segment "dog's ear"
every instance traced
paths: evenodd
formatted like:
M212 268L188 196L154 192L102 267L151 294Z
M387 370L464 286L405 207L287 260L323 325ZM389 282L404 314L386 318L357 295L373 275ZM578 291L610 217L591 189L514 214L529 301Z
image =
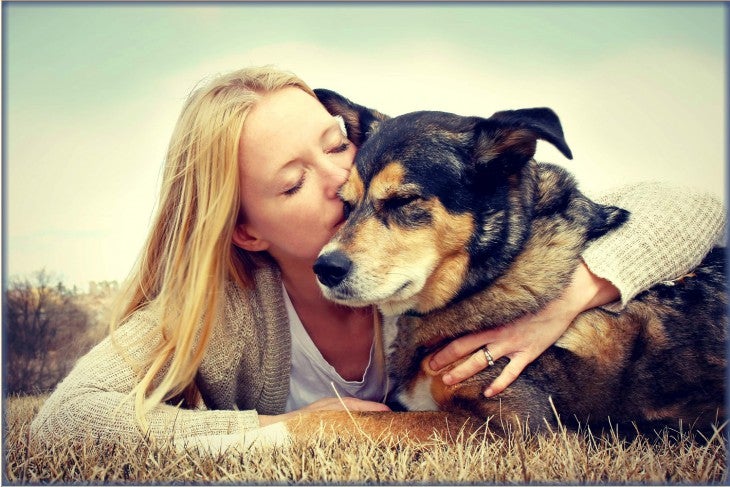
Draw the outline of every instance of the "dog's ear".
M614 229L624 224L629 218L630 214L628 211L618 207L599 204L591 201L593 207L588 220L588 226L587 239L592 240L602 236Z
M489 118L481 120L476 124L476 137L475 158L478 166L494 169L507 174L517 171L534 156L538 138L552 143L567 159L572 159L572 153L565 140L560 120L550 108L532 108L526 109L497 112Z
M314 90L316 95L319 100L332 115L338 115L343 118L349 140L359 147L369 137L378 130L380 123L391 118L377 111L357 104L352 102L343 96L331 90L318 88Z

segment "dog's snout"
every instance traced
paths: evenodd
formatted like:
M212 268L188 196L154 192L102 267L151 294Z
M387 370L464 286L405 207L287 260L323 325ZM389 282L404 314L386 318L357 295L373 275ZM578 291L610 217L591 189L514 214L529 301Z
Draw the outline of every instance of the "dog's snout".
M352 262L343 252L337 251L333 251L319 256L315 263L313 268L319 280L324 286L333 287L341 283L350 271L352 266Z

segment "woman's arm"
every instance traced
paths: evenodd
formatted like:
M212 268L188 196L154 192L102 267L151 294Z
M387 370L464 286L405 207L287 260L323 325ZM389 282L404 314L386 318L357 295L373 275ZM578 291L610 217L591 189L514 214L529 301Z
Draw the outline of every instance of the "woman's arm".
M31 431L35 437L48 443L79 441L98 438L134 444L146 437L183 449L191 448L216 453L231 447L246 448L255 442L264 442L275 446L286 441L285 431L273 425L292 418L302 411L349 409L355 411L387 411L388 407L382 404L347 397L322 399L300 410L278 415L260 415L254 410L207 410L202 403L198 409L185 409L166 404L158 404L146 416L149 427L147 434L143 433L137 424L131 392L139 379L131 364L152 353L158 338L155 334L155 321L150 313L142 311L136 313L131 319L117 330L115 337L117 344L125 347L126 360L108 337L80 359L74 368L45 402L31 424Z
M487 397L497 394L503 390L516 379L526 366L557 341L577 315L588 309L615 301L619 296L619 290L608 281L593 275L582 261L574 273L571 283L566 289L562 296L551 302L539 312L533 315L528 315L505 325L465 336L453 341L434 356L430 366L436 370L471 353L471 357L442 377L445 384L457 383L468 378L482 370L488 365L484 353L475 351L486 344L494 360L507 356L510 360L501 373L484 392Z
M646 182L620 188L596 198L597 202L620 207L632 212L628 222L617 229L591 243L581 256L594 274L610 281L621 291L620 301L610 308L618 311L637 294L662 281L675 279L694 269L714 246L724 240L726 212L721 202L710 194L657 182Z
M618 229L592 242L583 255L584 262L578 268L564 294L536 314L527 316L498 328L465 336L453 341L434 356L430 366L436 370L472 353L470 358L444 376L444 383L453 384L472 376L487 366L485 355L478 349L487 344L493 358L508 357L510 362L484 393L488 396L498 394L516 379L525 367L556 341L580 312L594 307L607 305L614 310L619 310L635 295L659 282L676 278L696 267L715 244L724 236L725 222L725 211L721 203L711 195L659 183L641 183L622 188L595 199L602 203L621 207L632 212L629 221Z
M81 440L100 437L136 443L144 436L136 421L131 392L138 380L134 369L108 337L78 361L74 368L44 403L31 425L32 434L38 438L49 442ZM257 411L217 411L184 409L161 403L148 413L149 436L155 440L172 441L176 444L195 443L196 437L207 437L211 435L239 434L259 426ZM135 344L126 348L130 359L138 359L152 352L156 341L149 333L154 328L154 322L146 312L137 312L130 320L118 329L115 340L120 344ZM150 339L139 340L143 336Z

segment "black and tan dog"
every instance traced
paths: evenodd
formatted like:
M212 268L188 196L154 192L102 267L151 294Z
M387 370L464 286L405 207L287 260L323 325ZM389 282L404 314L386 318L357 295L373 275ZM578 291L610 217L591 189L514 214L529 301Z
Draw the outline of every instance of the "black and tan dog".
M509 388L491 399L481 393L501 371L507 358L458 385L446 387L440 379L445 370L433 371L427 365L432 353L457 336L502 324L538 310L564 291L587 243L621 225L630 216L622 209L596 204L579 191L573 178L562 167L533 161L538 138L552 143L567 157L572 157L556 114L545 108L498 112L488 119L437 112L417 112L391 118L353 103L334 92L317 89L317 95L331 113L343 116L350 138L359 148L351 176L340 192L350 216L318 258L314 268L326 297L351 306L376 305L386 314L401 314L387 360L397 399L407 410L437 410L470 417L481 423L493 416L508 421L518 418L536 428L556 422L551 399L563 423L635 424L641 432L664 426L705 428L724 418L726 327L725 249L714 249L691 275L675 285L658 285L634 298L620 314L597 309L580 314L560 340L533 362ZM416 428L441 428L445 422L443 416L419 416ZM369 423L371 431L378 429L377 419L365 414Z

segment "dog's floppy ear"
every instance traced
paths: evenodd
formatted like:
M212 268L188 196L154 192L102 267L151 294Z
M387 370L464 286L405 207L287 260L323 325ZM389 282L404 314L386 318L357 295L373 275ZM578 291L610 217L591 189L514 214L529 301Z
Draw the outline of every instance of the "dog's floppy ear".
M478 166L492 168L508 174L518 170L535 155L537 139L541 139L552 143L567 159L572 159L572 153L565 140L560 120L550 108L532 108L526 109L497 112L488 119L480 120L476 125L476 139L475 156Z
M377 130L381 122L387 120L389 117L377 111L357 104L352 102L343 96L331 90L318 88L314 90L316 95L319 100L332 115L338 115L343 118L347 131L348 139L354 143L358 147Z

